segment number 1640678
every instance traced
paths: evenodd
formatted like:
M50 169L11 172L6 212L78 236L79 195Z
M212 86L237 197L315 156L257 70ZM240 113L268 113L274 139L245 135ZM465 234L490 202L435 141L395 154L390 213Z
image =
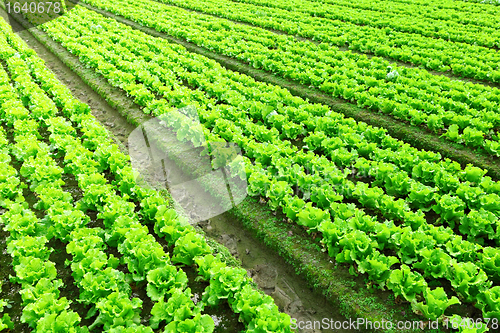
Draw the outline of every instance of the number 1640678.
M36 1L28 2L11 2L7 1L5 5L6 5L6 10L9 14L13 13L17 14L22 13L31 13L35 14L36 13L40 14L52 12L58 14L62 12L62 7L60 2L40 2Z
M484 329L487 327L497 330L500 327L498 318L479 318L475 319L471 318L463 318L457 317L443 323L444 327L447 328L457 329L461 328L464 329L468 328L469 329L480 329L478 330Z

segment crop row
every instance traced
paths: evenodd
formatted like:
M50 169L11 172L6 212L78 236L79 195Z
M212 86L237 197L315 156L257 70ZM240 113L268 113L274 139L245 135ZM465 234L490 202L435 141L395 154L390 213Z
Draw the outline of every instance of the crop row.
M372 54L419 65L432 70L441 71L451 71L462 77L472 77L489 81L498 82L495 72L498 68L495 62L498 55L497 50L476 46L481 45L480 41L471 41L471 45L452 42L452 33L448 32L448 36L443 35L442 40L424 37L414 36L410 33L400 33L397 29L389 27L374 28L352 24L347 27L340 28L339 24L349 24L336 20L322 18L320 14L315 14L311 17L305 13L296 13L291 10L283 10L279 8L279 3L268 3L263 0L241 0L236 3L231 0L224 0L219 7L215 6L213 1L205 2L194 0L183 2L176 0L160 0L159 2L193 10L212 15L223 17L230 20L248 23L262 28L279 30L289 34L309 38L314 41L326 43L330 46L347 46L351 49L364 53ZM360 25L367 14L360 13L356 14L345 15L351 20L358 20ZM305 3L304 6L312 10L319 7ZM391 24L396 25L400 21L394 17ZM491 66L484 63L488 59L492 60ZM485 44L494 48L494 44L485 41ZM265 6L253 5L254 1L257 5L264 1ZM337 15L342 15L342 10L336 10ZM284 8L288 8L288 3L282 3ZM408 21L404 18L401 28ZM417 29L415 25L411 25L412 29ZM477 55L481 54L485 57L481 58ZM461 53L452 50L462 50ZM463 49L471 51L465 53ZM373 25L375 20L370 19ZM473 36L477 39L481 36ZM355 32L360 33L352 36ZM412 38L424 40L413 40ZM349 30L349 34L344 33Z
M252 5L243 3L238 4L228 0L221 3L219 8L214 7L213 3L206 4L193 0L186 2L181 2L177 0L161 0L162 3L173 4L180 7L198 10L241 22L249 23L260 27L282 31L288 34L309 38L313 40L340 47L347 46L351 49L363 53L372 54L425 67L427 69L445 72L450 71L459 76L473 78L493 82L500 82L500 69L498 65L499 54L497 50L489 48L497 46L495 41L491 41L488 37L482 38L478 35L476 44L454 41L452 35L460 32L449 26L451 36L445 39L437 39L397 30L391 27L380 28L367 25L362 26L341 20L312 16L306 13ZM348 17L358 21L363 20L366 15L362 13L350 13ZM406 20L393 18L392 22L398 22L403 26ZM328 14L331 18L334 14Z
M404 5L402 6L413 5L418 6L430 9L430 10L435 9L439 10L442 9L449 9L449 10L467 13L468 12L475 13L479 13L483 12L490 15L494 15L498 13L498 9L490 6L479 6L474 3L470 4L466 1L446 0L441 0L430 2L426 0L389 0L389 2L394 3L399 3ZM310 0L314 1L328 2L336 0ZM371 1L369 0L363 0L366 1Z
M17 282L22 284L21 293L24 307L21 321L28 323L36 331L53 331L56 320L61 329L71 332L81 331L75 327L80 321L79 315L72 311L68 311L70 303L66 298L59 298L62 282L56 279L57 273L54 263L49 260L51 250L45 246L49 239L46 235L47 224L39 220L28 206L22 194L22 189L27 186L20 181L18 172L10 165L11 157L9 149L2 159L2 169L6 171L7 181L2 187L2 204L7 210L2 216L2 220L9 235L7 242L8 252L13 258L13 264ZM28 112L19 100L16 92L10 85L10 79L2 67L0 74L3 89L1 95L2 105L1 109L4 125L15 126L19 134L17 147L12 147L13 155L18 150L18 157L22 154L28 155L32 152L19 149L24 142L22 133L33 132L34 122L20 120L27 117ZM43 173L40 169L34 177L43 177L50 181L50 165L41 166L46 168ZM6 146L10 143L6 140L2 127L2 142ZM29 139L34 140L33 146L37 147L36 136L32 135ZM45 156L48 154L47 145L44 150Z
M153 1L126 1L118 5L106 0L85 0L98 7L106 9L173 36L182 38L219 53L239 59L252 65L317 88L336 97L355 102L360 106L375 110L409 122L414 125L421 125L439 133L452 141L475 147L484 147L490 154L498 155L500 150L497 131L500 120L496 111L500 95L498 89L472 84L466 84L443 77L432 76L425 71L401 67L388 69L385 61L328 48L325 44L317 45L310 42L299 42L290 37L279 35L260 29L237 24L221 19L189 13L183 10L159 4ZM145 15L148 11L152 15Z
M53 331L55 321L57 320L60 328L64 329L68 332L77 332L74 326L80 319L77 313L68 310L70 302L65 297L59 298L61 281L56 279L57 273L54 263L48 259L51 251L46 248L47 238L43 236L37 236L36 232L40 227L40 222L32 211L28 208L20 191L19 193L12 192L2 193L2 201L6 211L1 217L6 229L10 234L7 240L7 252L12 256L14 269L16 273L15 281L22 284L21 294L24 307L21 321L29 323L31 327L35 328L35 324L40 329L36 332ZM9 165L10 155L4 150L2 154L2 169L9 172L10 183L22 184L16 171ZM2 141L8 143L2 129ZM6 203L12 199L18 202ZM10 323L10 329L15 328Z
M88 107L84 113L67 114L83 133L83 144L75 136L75 131L71 124L60 118L50 117L46 125L51 133L51 141L65 156L66 169L76 175L84 197L72 207L69 197L58 189L52 187L39 195L47 201L41 208L58 207L68 216L53 219L54 225L79 224L78 213L91 209L97 210L106 227L102 232L88 231L81 226L74 232L79 232L67 250L74 255L72 266L74 279L86 288L81 299L97 303L94 312L99 309L99 315L94 325L104 325L105 329L121 325L133 328L138 319L139 300L129 300L126 294L127 287L115 279L123 275L113 270L117 260L111 258L107 259L101 250L105 243L95 237L104 237L107 243L116 246L123 256L122 260L136 281L148 281L147 294L154 300L158 300L152 311L151 326L165 320L169 331L190 330L196 327L207 332L213 330L213 319L200 313L205 302L200 302L196 307L190 299L189 292L182 280L182 274L170 264L167 255L148 233L148 229L139 223L135 205L125 199L132 197L141 202L141 213L151 222L156 221L155 230L164 237L168 236L170 245L175 245L172 263L191 265L196 257L205 262L200 273L205 280L212 280L204 297L214 305L221 299L228 299L235 310L249 327L288 327L290 320L278 312L271 298L263 296L252 288L244 270L226 267L220 260L209 255L210 249L203 238L166 206L166 202L153 191L142 190L135 185L135 177L128 163L128 157L120 153L108 138L106 144L102 144L107 132L88 114ZM68 106L74 101L29 49L10 34L9 40L24 57L43 88L68 112ZM36 155L36 159L30 159L30 167L39 180L64 172L53 164L46 174L47 155L38 156L36 146L32 144L28 151ZM4 57L8 57L12 64L11 70L17 70L26 75L29 71L27 65L15 56L17 52L4 46ZM117 182L112 185L98 172L109 168L115 175ZM34 85L25 97L42 96ZM68 231L54 231L59 235L68 236ZM30 147L29 141L23 140L23 147ZM41 186L35 183L31 185L35 191ZM225 269L213 271L214 265ZM19 117L26 118L26 112L21 112ZM122 196L113 193L117 190L122 191ZM55 186L61 186L58 182L50 181ZM164 295L169 295L168 301L164 301ZM248 304L248 299L253 299L252 304ZM175 281L179 275L179 284ZM8 27L3 26L4 33ZM104 270L105 265L111 266Z
M421 2L402 0L403 1L387 0L380 1L366 0L352 2L345 0L306 0L313 3L327 4L343 6L350 8L405 15L410 15L437 20L454 22L462 24L491 27L500 27L499 23L495 19L500 12L493 7L488 8L483 6L471 6L466 4L464 10L451 6L447 6L447 4L455 5L458 1L443 1L443 3L436 2L420 1Z
M500 5L500 1L498 0L462 0L460 1L468 2L484 4L499 5Z
M271 203L275 208L279 206L286 205L292 212L296 210L304 212L299 219L291 213L291 218L308 227L312 230L317 229L318 226L330 219L329 212L313 207L311 203L301 206L300 203L293 208L293 203L287 201L286 197L290 197L291 192L287 188L287 182L275 180L274 174L269 187L258 183L261 179L257 177L259 173L272 172L273 168L268 168L272 165L276 163L278 155L282 161L284 159L290 161L290 155L295 151L284 141L280 140L276 137L267 139L269 142L262 144L250 139L244 135L235 135L233 134L243 133L248 126L248 130L256 130L256 126L251 126L249 121L240 124L237 120L238 126L222 119L219 121L215 121L213 112L207 111L207 105L200 105L199 101L193 100L200 98L197 93L191 101L189 96L181 96L184 98L177 98L170 101L171 103L188 104L191 102L201 107L200 111L203 121L205 121L209 127L213 127L213 121L223 123L225 126L218 129L214 127L214 131L211 133L205 131L205 135L216 141L220 140L217 136L222 135L227 140L236 140L242 147L252 158L261 163L255 165L255 171L253 173L251 164L248 164L248 169L250 184L250 188L259 189L269 189L265 195L271 199ZM139 99L132 93L139 90L135 85L127 84L127 79L131 73L120 73L125 67L114 69L110 67L110 64L118 64L119 60L116 54L111 53L110 50L101 54L96 54L99 50L99 45L96 43L86 47L82 45L90 38L82 38L82 44L77 43L67 36L64 36L61 32L66 24L58 26L54 23L55 26L48 30L52 36L79 56L82 62L91 67L98 68L98 72L107 77L110 83L124 88L126 91L130 89L128 93L135 97L138 102L143 101L148 106L146 110L156 115L165 114L170 115L172 107L165 100L143 99ZM436 243L437 239L440 251L437 255L443 257L450 256L442 252L449 251L454 257L458 255L460 261L464 260L469 261L468 256L476 254L476 248L472 243L462 242L460 237L453 236L453 232L449 230L443 234L443 228L438 228L426 225L421 225L417 228L421 232L423 236L417 236L426 238L435 241L426 243L432 248ZM86 11L82 11L77 14L86 21L87 28L86 30L87 34L91 32L93 27L99 27L98 31L100 38L100 43L105 45L105 38L106 34L100 29L107 28L112 25L118 30L126 30L126 28L113 22L112 20L98 19L99 15L94 15ZM353 216L350 213L357 212L356 217L358 219L364 220L362 211L358 210L353 207L343 204L333 206L337 209L332 209L332 212L339 211L343 211L347 215L343 218L346 220ZM147 58L151 59L155 57L156 53L144 49L146 38L141 36L136 38L143 38L142 43L135 44L135 47L123 48L130 50L137 49L148 54ZM314 157L314 155L299 152L294 162L293 159L290 170L294 168L295 163L300 170L301 164L309 158ZM158 82L154 83L156 79L154 76L150 82L140 88L147 91L146 85L150 85L159 91L163 91L165 97L169 97L170 87L162 88ZM437 316L440 316L444 310L442 302L440 306L433 304L431 312L427 311L427 315L432 316L436 315L433 311L437 311ZM400 234L403 230L406 237L411 237L411 227L407 226L403 228L394 226L395 234ZM140 62L135 62L131 68L134 68L136 74L135 78L138 79L143 68L138 65L144 65L144 61ZM375 224L381 228L381 235L389 233L389 239L392 239L388 224L377 223ZM116 44L114 48L120 53L124 52L124 56L130 57L131 55L118 47L124 41L114 37ZM86 29L82 27L75 29L77 25L71 27L72 35L75 37L78 32ZM422 245L415 247L420 249L409 256L418 256L425 242L418 241ZM219 104L217 111L221 112L220 116L224 116L227 112L223 112L227 109ZM476 273L481 271L470 262L471 273L476 268ZM441 270L440 274L449 276L453 276L454 272L446 273ZM413 240L409 240L410 247L414 247L416 239L414 237ZM404 241L398 244L393 243L393 247L400 246L408 241ZM240 119L234 115L228 114L233 120ZM193 137L199 138L201 133L194 133ZM340 176L334 169L330 169L330 172L336 172L336 177ZM443 301L441 291L434 291L440 294L441 302ZM428 276L432 275L429 271L423 272ZM332 241L331 244L334 247L339 245ZM184 128L190 128L193 126L186 126L179 124ZM373 269L373 276L381 272L375 273L376 269ZM417 259L407 259L410 263ZM436 254L425 255L430 258ZM376 257L384 258L382 253ZM373 221L373 219L368 217L367 221ZM320 162L316 167L321 168ZM127 65L123 61L120 65ZM190 67L194 66L193 60ZM283 169L288 169L286 164ZM466 249L469 245L473 248ZM237 116L243 116L240 112ZM388 272L388 266L384 271ZM484 286L489 285L485 281ZM430 294L426 294L430 300ZM257 178L253 180L252 175ZM146 92L144 92L143 96L146 96ZM457 251L457 247L462 249ZM381 259L382 263L386 259ZM445 265L439 267L449 267ZM135 35L141 35L136 32ZM482 260L487 259L484 256ZM98 64L102 63L102 67ZM131 76L128 80L132 80ZM326 162L323 158L322 162ZM112 59L117 62L112 62ZM172 120L175 124L175 119ZM381 247L377 244L376 247ZM488 314L491 311L487 310ZM381 274L387 276L388 274ZM456 259L450 259L451 261Z
M105 254L106 245L102 239L106 238L108 244L113 244L113 241L128 244L129 248L127 252L120 248L123 262L128 264L128 268L134 278L145 279L137 271L142 272L164 266L168 259L161 247L149 238L147 228L141 228L139 222L129 219L128 223L120 224L125 216L120 221L115 214L110 221L106 213L115 205L123 204L123 199L112 193L112 188L106 185L104 176L98 172L96 165L88 160L90 152L84 148L80 140L76 139L76 131L70 123L49 113L38 115L43 119L47 119L46 125L50 134L50 142L65 161L65 169L78 179L79 188L83 191L83 198L74 204L71 196L63 191L61 176L65 171L60 168L43 145L34 139L38 133L34 130L26 133L21 132L14 139L21 148L27 148L29 153L22 156L24 162L20 172L30 180L30 188L40 199L36 207L46 211L46 221L53 229L46 232L49 238L52 230L56 238L68 242L67 251L74 257L68 264L71 268L73 277L80 288L79 302L92 307L87 316L91 317L99 310L99 315L89 329L103 325L105 330L129 327L129 331L151 332L150 328L135 325L140 323L139 313L142 301L136 298L130 299L131 289L124 274L116 269L120 261L116 258ZM28 102L26 106L31 108L35 105L44 105L34 96L44 96L41 88L31 82L30 70L23 60L10 57L7 61L14 80L20 84L21 97ZM84 213L89 209L99 211L98 217L103 218L106 230L84 227L89 220ZM86 124L92 121L92 117L87 114L74 120ZM47 101L47 110L57 111L56 106ZM95 196L97 186L101 192L102 197ZM149 259L147 264L137 265L144 261L144 257ZM112 221L121 228L113 225Z
M281 11L274 12L274 9L297 13L296 17L301 22L303 16L319 17L331 20L333 26L337 21L348 22L358 25L369 26L385 30L388 35L392 34L387 28L400 32L414 34L451 41L483 46L493 48L499 48L498 38L500 35L495 28L484 26L466 25L448 20L435 20L425 17L420 17L415 15L386 12L350 8L343 5L323 4L319 7L316 3L305 0L286 1L252 0L232 0L222 4L220 12L226 11L228 7L233 6L232 11L240 11L256 10L260 7L263 7L267 15L273 17L285 13ZM185 7L184 3L175 2L178 6ZM240 4L249 4L253 6L245 6Z

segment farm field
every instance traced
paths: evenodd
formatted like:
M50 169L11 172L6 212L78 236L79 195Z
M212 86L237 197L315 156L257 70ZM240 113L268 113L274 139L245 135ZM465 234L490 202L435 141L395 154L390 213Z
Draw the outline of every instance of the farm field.
M2 0L0 11L0 186L0 332L438 332L499 332L500 328L500 10L496 1L426 0L182 0L71 0L54 2Z

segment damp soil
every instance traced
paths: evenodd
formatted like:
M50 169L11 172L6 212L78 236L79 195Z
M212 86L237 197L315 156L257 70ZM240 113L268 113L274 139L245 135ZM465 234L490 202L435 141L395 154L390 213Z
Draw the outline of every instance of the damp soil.
M173 198L177 203L177 209L190 220L190 223L203 229L205 235L223 245L229 250L230 254L238 260L262 291L271 296L280 309L299 321L320 321L326 318L336 321L341 321L345 320L338 309L329 302L326 298L309 287L307 281L296 274L293 268L273 250L259 240L228 212L219 214L218 200L211 194L207 192L201 184L190 180L184 188L172 193ZM165 164L169 172L169 176L163 189L167 189L171 183L178 183L180 180L193 177L185 174L185 170L178 166L175 161L166 158ZM334 332L329 330L309 330L303 329L296 332ZM199 216L211 218L199 221ZM347 330L335 330L335 332L347 332ZM211 201L212 205L201 204ZM156 187L161 182L157 179Z

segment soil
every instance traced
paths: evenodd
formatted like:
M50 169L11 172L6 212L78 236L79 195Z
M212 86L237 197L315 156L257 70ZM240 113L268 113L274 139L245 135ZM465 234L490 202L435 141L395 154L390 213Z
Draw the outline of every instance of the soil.
M321 321L323 317L339 321L344 320L337 308L328 302L325 297L309 288L307 281L296 274L293 268L289 265L272 249L264 245L247 230L228 212L220 213L225 210L219 206L220 201L211 194L197 181L187 181L183 189L171 192L172 196L177 202L176 209L188 218L191 224L201 227L207 236L215 240L226 247L232 255L238 259L260 289L272 297L281 310L300 321ZM162 189L172 188L172 184L177 184L183 180L191 179L193 176L185 174L185 170L166 154L163 162L167 174L166 185L162 175L155 179L147 178L154 182L155 187ZM183 160L193 164L189 153L198 154L194 151L181 153L182 149L174 148ZM297 330L298 332L311 333L319 332L312 330ZM170 133L163 133L162 138L168 137ZM200 216L207 218L200 221ZM345 332L341 330L336 332Z

